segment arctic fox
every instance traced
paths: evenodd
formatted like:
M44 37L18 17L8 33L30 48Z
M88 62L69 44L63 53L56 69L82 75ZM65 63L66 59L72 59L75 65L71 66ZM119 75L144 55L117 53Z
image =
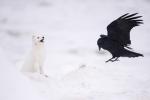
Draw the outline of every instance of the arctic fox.
M32 44L33 42L32 47L32 49L29 55L25 61L23 65L22 72L29 72L33 73L36 72L42 74L44 74L43 70L43 66L45 57L44 42L45 38L44 40L45 37L42 35L33 34L32 39ZM45 76L47 76L46 74Z

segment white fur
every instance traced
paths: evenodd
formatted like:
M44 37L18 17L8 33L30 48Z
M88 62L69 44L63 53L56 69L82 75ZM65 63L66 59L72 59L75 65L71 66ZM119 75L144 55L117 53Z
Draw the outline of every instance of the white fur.
M44 74L43 69L43 67L45 56L44 52L45 54L44 47L44 42L45 41L41 42L43 38L43 37L45 38L43 35L33 35L32 38L33 46L32 44L32 49L29 55L24 63L22 70L24 72L30 72L34 73L32 72L37 72L41 74Z

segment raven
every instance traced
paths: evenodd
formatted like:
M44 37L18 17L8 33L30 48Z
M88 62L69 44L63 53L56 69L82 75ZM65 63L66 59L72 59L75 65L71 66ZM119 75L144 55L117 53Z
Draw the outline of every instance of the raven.
M134 57L143 56L142 54L133 52L134 51L130 51L129 49L133 49L128 46L131 44L130 36L130 32L133 27L138 26L141 24L143 24L143 20L139 19L140 18L143 16L137 16L138 13L130 14L128 13L123 15L122 16L110 23L107 27L107 29L108 35L100 35L100 37L97 42L98 48L99 46L99 52L101 48L102 48L109 51L112 55L112 58L111 58L106 61L107 62L112 61L110 62L118 61L118 58L121 57Z

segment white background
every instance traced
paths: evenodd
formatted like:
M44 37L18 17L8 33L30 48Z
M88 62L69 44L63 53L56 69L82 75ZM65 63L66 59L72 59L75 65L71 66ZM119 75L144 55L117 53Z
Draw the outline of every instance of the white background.
M0 100L150 100L150 12L150 0L0 0ZM112 63L105 63L111 56L111 54L103 50L99 53L96 42L100 34L107 34L106 28L109 23L125 13L138 13L143 16L144 24L134 28L131 32L132 47L134 51L144 54L144 57L134 58L120 58L120 61ZM41 33L46 35L46 40L45 44L46 52L46 59L44 67L45 73L49 75L49 77L45 78L36 74L29 76L21 73L20 69L25 57L31 49L31 38L33 33Z

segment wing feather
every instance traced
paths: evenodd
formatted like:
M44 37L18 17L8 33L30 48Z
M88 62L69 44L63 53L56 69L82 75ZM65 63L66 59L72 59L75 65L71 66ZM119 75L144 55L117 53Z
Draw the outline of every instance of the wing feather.
M125 14L120 17L111 23L107 26L108 36L110 38L114 40L119 42L121 45L126 46L130 44L131 44L130 36L130 32L133 27L138 26L141 24L143 24L143 20L139 19L140 18L143 16L135 16L139 13L130 14L128 13L126 14Z

